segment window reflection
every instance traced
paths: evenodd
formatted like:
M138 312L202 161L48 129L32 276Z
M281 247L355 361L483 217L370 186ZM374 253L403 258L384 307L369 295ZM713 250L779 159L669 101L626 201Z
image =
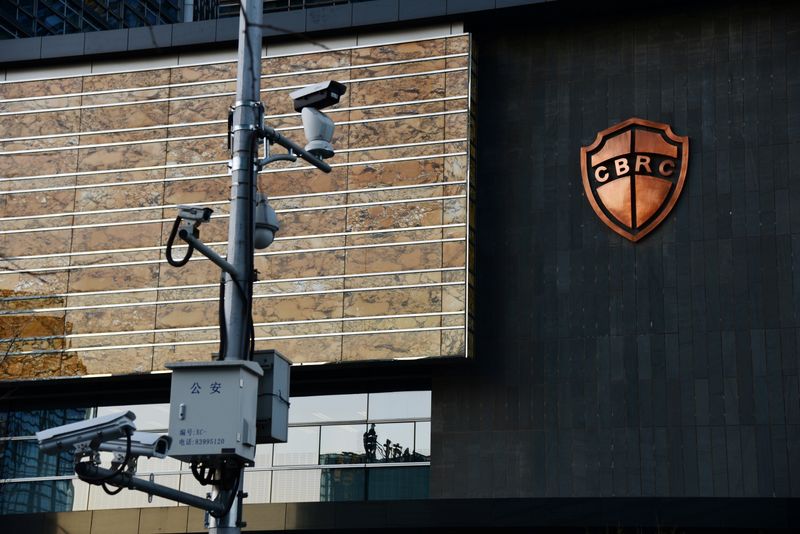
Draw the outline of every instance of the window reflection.
M321 428L320 452L319 464L336 464L359 463L365 462L365 452L363 446L364 425L330 425Z
M414 423L388 423L376 424L369 424L369 429L363 439L368 462L395 462L414 461Z
M322 423L340 421L365 421L367 417L367 394L349 394L347 395L332 395L309 397L294 397L290 399L289 424L308 423Z
M286 443L279 444L275 444L274 449L274 466L302 465L317 465L319 458L319 439L320 427L314 427L290 427L288 431L288 438Z
M431 393L428 391L413 391L409 392L395 392L370 394L369 399L369 419L372 421L392 419L400 419L429 418L431 413Z

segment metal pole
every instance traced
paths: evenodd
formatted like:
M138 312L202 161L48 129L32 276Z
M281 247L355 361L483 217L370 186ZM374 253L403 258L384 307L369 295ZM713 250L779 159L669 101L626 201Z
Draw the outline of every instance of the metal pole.
M224 316L228 340L225 356L225 360L242 360L248 358L250 339L250 327L249 323L253 276L253 255L255 168L257 133L259 117L262 29L262 0L242 0L240 14L236 100L234 105L231 171L232 181L227 260L235 269L236 279L226 272ZM243 482L243 468L240 468L239 484L231 490L215 490L211 496L227 503L231 491L238 493L229 512L219 519L210 516L209 534L240 534L240 493Z

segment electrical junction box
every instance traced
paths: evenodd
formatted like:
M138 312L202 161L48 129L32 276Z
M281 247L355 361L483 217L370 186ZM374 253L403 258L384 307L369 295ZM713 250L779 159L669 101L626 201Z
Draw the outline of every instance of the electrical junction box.
M253 465L256 448L256 411L259 380L263 373L261 366L253 361L227 361L169 363L166 367L172 370L170 406L169 434L172 440L168 456L186 462L198 460L209 461L224 458L237 459L248 465Z
M288 423L290 372L291 362L276 350L265 350L253 353L253 360L261 366L264 374L260 382L258 397L257 420L256 426L257 430L256 443L273 443L286 442L288 435Z

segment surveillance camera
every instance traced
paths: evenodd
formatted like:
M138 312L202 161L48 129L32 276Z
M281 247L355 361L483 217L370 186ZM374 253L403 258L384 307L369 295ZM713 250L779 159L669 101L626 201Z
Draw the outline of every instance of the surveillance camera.
M333 136L335 125L333 121L323 113L317 109L310 107L304 107L301 112L302 120L305 133L308 143L305 147L306 151L321 159L326 159L332 157L335 153L331 141Z
M168 435L155 433L143 432L133 432L131 436L131 455L136 457L140 456L164 458L171 444L172 440ZM127 451L127 438L123 436L119 438L103 442L99 445L97 450L101 451L117 453L124 456Z
M302 88L290 93L290 97L294 100L294 107L295 111L300 112L305 108L323 109L327 107L338 103L341 97L346 91L346 86L336 81L331 80L326 82L315 84Z
M266 248L273 242L275 235L279 229L279 224L275 210L269 205L267 197L259 192L256 197L254 246L258 249L262 249Z
M194 221L198 223L204 222L208 222L213 211L213 210L209 208L184 205L178 205L179 215L182 219L187 220Z
M136 429L134 422L135 416L131 411L122 413L112 414L48 429L35 433L42 452L51 454L66 450L78 453L84 453L97 449L100 443L119 438Z

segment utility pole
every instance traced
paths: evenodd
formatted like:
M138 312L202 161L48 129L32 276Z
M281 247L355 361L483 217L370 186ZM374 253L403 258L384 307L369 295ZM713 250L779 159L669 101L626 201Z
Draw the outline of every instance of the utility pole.
M232 180L227 256L227 261L235 268L236 278L226 272L224 320L228 341L224 360L247 360L250 351L251 305L253 280L254 234L254 217L257 145L261 114L260 109L260 92L262 29L262 0L241 0L239 31L236 100L233 113L231 174ZM233 488L224 491L215 485L212 498L220 497L223 503L233 497L233 504L227 514L220 518L209 517L209 534L240 534L244 468L239 466L238 484ZM232 497L228 492L236 492Z

